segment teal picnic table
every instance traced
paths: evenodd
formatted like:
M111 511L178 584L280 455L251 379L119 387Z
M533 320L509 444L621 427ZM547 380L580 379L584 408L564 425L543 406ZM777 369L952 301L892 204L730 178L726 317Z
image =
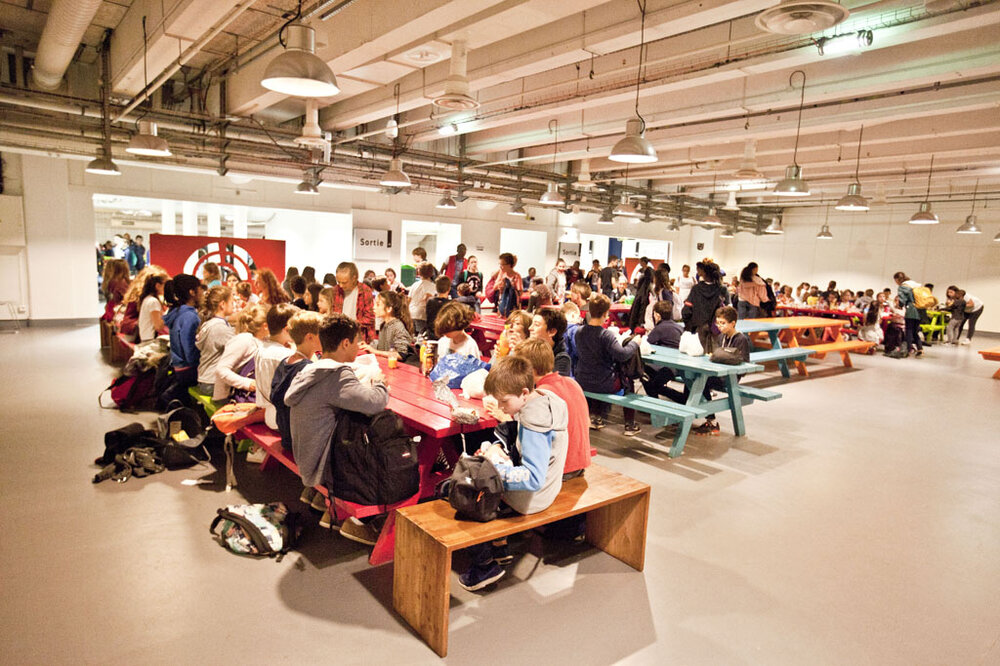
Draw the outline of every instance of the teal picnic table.
M769 321L763 321L751 319L738 320L736 327L739 332L750 335L756 333L767 333L771 345L770 349L757 349L751 347L750 358L751 362L756 363L776 362L783 378L790 379L790 372L788 366L788 360L800 363L808 356L814 354L814 350L800 347L783 347L778 333L788 328L788 324L782 323L780 319Z
M742 363L738 365L729 365L712 362L707 356L691 356L682 353L676 349L652 345L652 352L642 356L644 362L651 365L672 368L677 378L684 382L688 389L687 405L709 414L728 410L732 416L735 434L739 436L745 435L745 425L742 408L744 403L750 403L756 400L772 400L780 397L780 393L742 386L738 382L740 376L762 371L764 366L754 363ZM725 379L726 393L724 397L707 400L702 395L709 377L717 377Z

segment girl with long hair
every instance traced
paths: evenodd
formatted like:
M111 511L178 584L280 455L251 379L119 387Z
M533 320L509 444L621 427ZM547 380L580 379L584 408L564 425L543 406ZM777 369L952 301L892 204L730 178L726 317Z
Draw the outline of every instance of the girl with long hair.
M275 305L289 302L288 296L277 279L273 271L267 268L259 269L256 280L258 293L261 303L267 305Z
M196 336L196 346L201 354L198 369L198 391L212 397L216 380L216 367L226 344L235 334L227 319L232 314L233 304L233 295L231 290L224 286L214 286L206 293L201 306L200 314L202 321Z
M384 291L376 294L374 302L374 311L376 318L381 318L383 323L379 331L377 341L374 347L366 343L361 344L362 348L377 355L388 357L394 356L399 360L405 362L412 352L413 339L413 325L407 305L403 296L393 291Z

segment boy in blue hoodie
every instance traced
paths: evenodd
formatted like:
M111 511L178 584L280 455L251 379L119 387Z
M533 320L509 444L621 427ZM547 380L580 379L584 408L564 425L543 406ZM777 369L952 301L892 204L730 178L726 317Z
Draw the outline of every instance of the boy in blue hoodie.
M516 447L520 464L515 465L500 441L484 446L482 452L495 466L504 484L503 501L519 514L531 514L546 510L556 498L561 488L568 443L567 435L568 413L566 403L552 392L535 387L533 367L526 358L512 355L501 359L492 367L484 386L486 394L494 397L503 412L517 419ZM499 564L510 561L505 539L468 548L473 565L458 578L462 587L471 591L478 590L500 579L507 572Z
M158 405L161 409L176 399L188 405L188 388L197 384L200 353L196 345L196 336L201 320L196 309L205 290L200 281L194 276L182 273L175 276L169 283L169 289L171 308L164 317L164 322L170 332L170 361L173 372L173 377L159 398Z

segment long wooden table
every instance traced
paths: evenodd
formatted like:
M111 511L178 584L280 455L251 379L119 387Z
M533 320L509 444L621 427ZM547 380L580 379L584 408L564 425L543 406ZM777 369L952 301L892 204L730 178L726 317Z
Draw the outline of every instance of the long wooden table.
M848 341L843 336L843 327L850 322L822 317L798 316L765 318L751 320L755 322L779 324L784 328L778 334L779 339L787 348L804 347L813 350L816 358L823 359L827 353L839 353L845 367L853 367L849 354L853 351L868 351L874 344L861 341ZM824 343L822 336L818 331L827 329L833 330L834 341ZM795 364L799 373L804 376L809 376L804 361L795 360Z
M1000 361L1000 346L994 348L981 350L978 352L985 360ZM993 376L994 379L1000 379L1000 370L999 368Z

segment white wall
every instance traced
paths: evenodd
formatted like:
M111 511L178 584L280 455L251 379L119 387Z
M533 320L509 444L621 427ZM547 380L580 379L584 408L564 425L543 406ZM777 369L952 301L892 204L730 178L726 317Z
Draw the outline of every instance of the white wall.
M970 205L933 204L933 209L942 221L939 225L917 226L908 224L908 219L917 209L911 205L874 206L868 213L850 213L831 210L828 218L833 240L819 240L815 237L826 217L826 209L789 209L784 216L785 235L781 236L755 236L740 233L733 239L715 241L721 265L730 274L737 273L748 261L757 261L761 275L792 284L806 281L825 285L828 280L837 280L839 288L896 288L891 276L900 269L918 282L935 284L935 294L941 299L948 284L954 284L980 297L986 305L977 328L986 331L1000 332L1000 242L991 241L1000 226L1000 210L994 208L977 210L979 225L985 232L980 235L959 235L954 232L969 213Z
M277 209L266 225L266 239L285 241L286 266L295 266L301 272L306 265L316 268L317 279L321 280L326 272L334 272L337 265L345 261L352 261L353 235L351 214Z

